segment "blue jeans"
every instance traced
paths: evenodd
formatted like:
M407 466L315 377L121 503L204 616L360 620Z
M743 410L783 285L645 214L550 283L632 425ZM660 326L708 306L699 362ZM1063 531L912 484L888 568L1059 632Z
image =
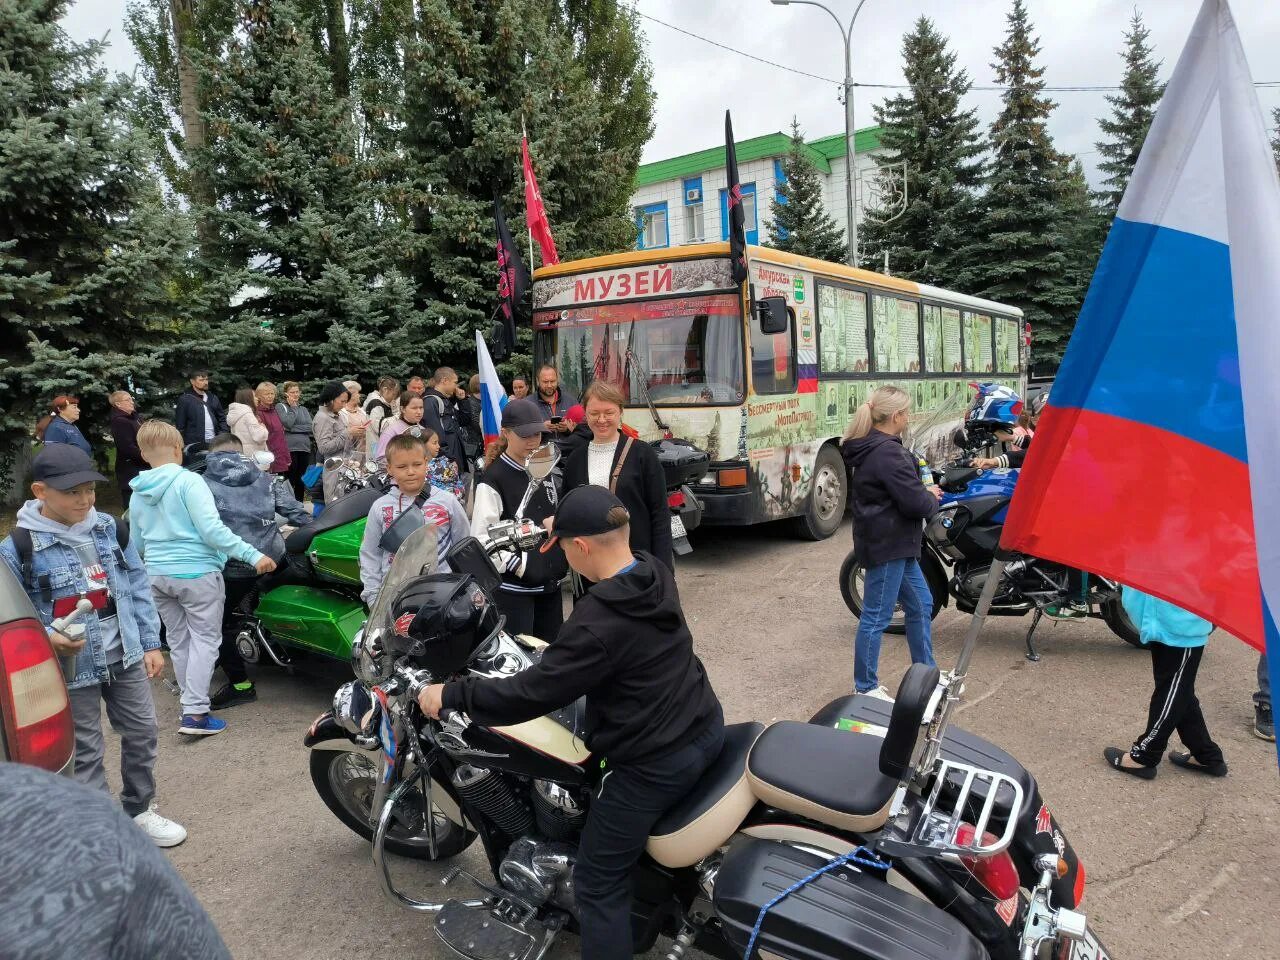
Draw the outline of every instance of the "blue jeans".
M931 645L932 596L917 559L894 560L864 569L863 608L855 640L854 686L857 693L864 693L878 687L877 669L882 635L893 615L896 601L901 601L904 611L908 646L913 663L934 664Z
M1272 704L1270 678L1268 668L1267 655L1263 652L1260 656L1257 669L1258 689L1253 696L1254 703L1270 710Z

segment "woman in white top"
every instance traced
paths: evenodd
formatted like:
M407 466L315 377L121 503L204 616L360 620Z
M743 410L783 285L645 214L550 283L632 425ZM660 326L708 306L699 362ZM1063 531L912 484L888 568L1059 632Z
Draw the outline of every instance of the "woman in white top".
M243 454L251 460L257 463L261 469L268 470L272 464L269 460L264 467L254 455L260 452L269 452L268 441L269 433L268 428L257 413L257 400L253 390L246 386L239 388L236 392L234 401L228 406L227 419L230 432L241 441Z

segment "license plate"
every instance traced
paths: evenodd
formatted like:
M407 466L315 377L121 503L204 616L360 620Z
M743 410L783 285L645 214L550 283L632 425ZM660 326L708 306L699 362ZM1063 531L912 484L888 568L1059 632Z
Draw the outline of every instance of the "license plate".
M1082 940L1063 944L1057 955L1059 960L1111 960L1111 956L1100 942L1097 936L1091 928L1087 928L1085 936Z
M673 514L671 517L671 534L673 538L687 538L687 533L682 518L678 515Z

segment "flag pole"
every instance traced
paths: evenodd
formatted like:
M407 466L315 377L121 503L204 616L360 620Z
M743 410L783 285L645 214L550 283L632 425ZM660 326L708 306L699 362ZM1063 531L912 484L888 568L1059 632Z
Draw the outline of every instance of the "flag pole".
M529 223L529 219L528 210L526 210L526 222L528 234L529 256L529 270L532 272L535 263L533 253L533 241L531 225ZM522 136L522 148L527 150L527 134L523 112L521 116Z

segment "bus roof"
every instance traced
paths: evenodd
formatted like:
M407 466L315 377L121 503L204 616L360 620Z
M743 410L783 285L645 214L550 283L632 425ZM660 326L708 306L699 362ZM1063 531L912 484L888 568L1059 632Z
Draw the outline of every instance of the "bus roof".
M1022 311L1016 307L892 276L755 245L749 245L747 249L748 259L764 261L808 270L821 275L843 279L878 288L917 295L927 299L934 299L977 310L1022 318ZM652 263L664 263L729 255L728 241L631 251L565 262L556 265L539 267L534 273L534 281L579 273Z

